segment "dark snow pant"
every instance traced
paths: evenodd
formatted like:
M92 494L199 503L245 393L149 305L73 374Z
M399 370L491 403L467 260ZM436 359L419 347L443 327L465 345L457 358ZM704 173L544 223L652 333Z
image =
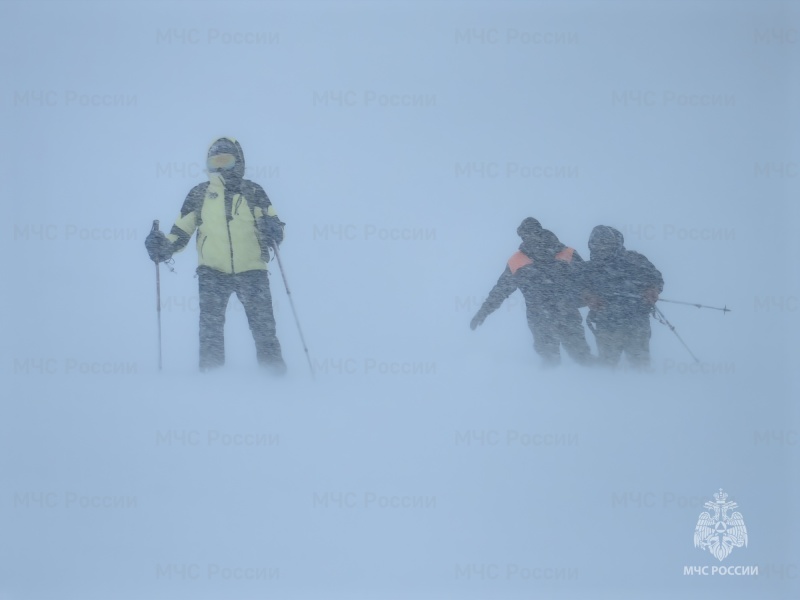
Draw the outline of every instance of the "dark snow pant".
M621 356L624 351L631 366L638 368L647 368L650 364L649 342L651 337L650 320L649 314L639 315L611 315L601 315L596 318L594 332L596 340L600 362L609 366L615 366L619 363Z
M225 360L224 341L224 329L226 308L230 295L235 292L244 308L255 343L258 362L263 365L282 363L281 350L276 334L276 324L274 318L267 270L253 270L235 274L226 274L207 267L198 267L200 320L199 332L200 344L200 369L205 370L222 366Z
M585 338L585 334L581 315L577 308L568 308L558 306L547 308L539 308L528 313L528 323L534 338L534 349L542 358L546 365L555 365L560 363L560 345L563 345L570 357L580 364L589 364L592 358L589 346Z

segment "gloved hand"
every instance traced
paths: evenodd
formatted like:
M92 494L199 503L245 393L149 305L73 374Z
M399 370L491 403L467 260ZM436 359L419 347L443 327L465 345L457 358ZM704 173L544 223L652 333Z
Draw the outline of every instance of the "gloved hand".
M256 226L260 243L262 248L262 257L266 255L268 258L268 249L276 247L283 241L283 227L284 223L274 216L259 217L256 221Z
M152 230L145 240L145 245L150 259L157 263L169 260L172 256L172 244L160 230Z
M476 314L470 322L470 326L471 330L474 330L483 323L488 315L481 309Z
M593 311L600 310L604 307L604 302L601 298L594 294L586 293L583 298L585 305L589 307Z
M649 288L643 292L643 299L650 304L654 305L658 300L659 296L659 292L658 288L653 287Z

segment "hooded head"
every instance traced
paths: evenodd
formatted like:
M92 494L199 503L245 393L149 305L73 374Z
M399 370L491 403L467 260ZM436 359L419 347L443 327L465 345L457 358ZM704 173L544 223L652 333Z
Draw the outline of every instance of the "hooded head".
M598 225L591 232L588 244L590 252L590 259L603 261L612 258L624 250L624 238L621 232L609 226L602 225Z
M565 246L552 231L543 228L540 233L534 238L529 239L521 244L520 249L528 256L538 262L543 263L548 263L552 261L559 252L563 250Z
M517 233L524 243L533 241L540 235L543 230L539 221L531 217L526 217L517 228Z
M532 218L527 218L522 222L517 231L522 240L519 249L526 255L536 261L547 262L551 261L558 252L564 248L563 244L560 242L555 234L549 230L543 229L538 221Z
M564 246L553 232L543 229L536 239L533 243L531 248L533 252L531 256L536 260L542 262L547 262L552 260L558 252L562 250Z
M244 177L245 165L243 153L240 144L233 138L223 137L214 141L209 148L207 159L207 170L209 174L218 174L222 179L227 189L238 190Z

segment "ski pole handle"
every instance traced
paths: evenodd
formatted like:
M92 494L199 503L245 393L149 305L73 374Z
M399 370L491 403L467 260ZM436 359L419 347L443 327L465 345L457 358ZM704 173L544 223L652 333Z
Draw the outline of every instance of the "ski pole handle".
M153 224L151 231L159 231L159 220L155 220L154 219Z

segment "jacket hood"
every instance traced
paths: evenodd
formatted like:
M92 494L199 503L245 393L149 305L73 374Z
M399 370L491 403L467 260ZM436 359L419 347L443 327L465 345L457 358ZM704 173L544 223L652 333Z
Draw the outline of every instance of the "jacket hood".
M535 237L541 233L543 229L540 223L537 219L530 217L526 217L517 228L517 235L525 240Z
M598 259L603 260L613 257L625 250L624 245L624 238L622 233L613 227L602 225L598 225L591 232L588 244L592 260Z
M554 233L543 228L536 237L527 239L520 245L519 249L530 258L536 261L546 262L553 259L557 253L565 248Z

